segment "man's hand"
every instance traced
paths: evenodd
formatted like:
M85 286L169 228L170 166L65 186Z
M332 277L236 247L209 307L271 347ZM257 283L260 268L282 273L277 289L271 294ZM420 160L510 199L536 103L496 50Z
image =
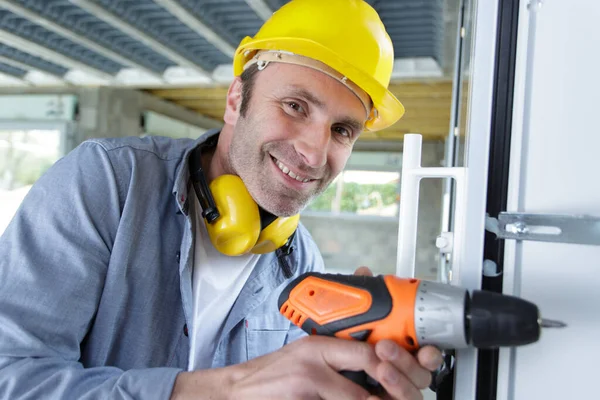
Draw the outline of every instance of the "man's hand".
M430 384L430 373L411 355L392 342L382 341L374 347L368 343L321 336L312 336L296 341L273 353L254 359L242 364L219 369L180 373L176 381L171 399L209 399L213 400L246 399L312 399L337 400L341 399L356 400L376 399L368 391L341 375L338 371L363 371L381 382L391 399L406 400L422 399L420 389L424 389Z
M371 374L376 374L382 363L376 354L372 346L366 343L349 341L330 337L311 336L294 342L275 352L249 361L245 363L215 370L198 371L179 374L171 399L228 399L255 399L259 400L274 399L336 399L363 400L368 398L369 394L366 390L339 374L340 370L364 370Z
M180 373L176 380L171 399L209 399L213 400L250 399L262 400L271 399L325 399L372 400L379 399L360 386L341 375L338 371L364 371L383 386L386 392L383 398L397 400L415 400L422 399L421 391L429 386L431 379L431 372L439 366L442 360L441 353L433 347L424 347L414 356L391 340L382 340L374 346L368 343L321 336L311 336L292 343L275 352L238 365L217 369ZM369 269L363 267L356 271L357 275L372 275Z

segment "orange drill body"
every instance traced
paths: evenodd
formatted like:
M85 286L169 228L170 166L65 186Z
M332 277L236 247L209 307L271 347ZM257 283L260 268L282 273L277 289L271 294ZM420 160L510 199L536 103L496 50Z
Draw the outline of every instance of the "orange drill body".
M411 352L419 348L415 325L415 301L420 280L399 278L391 275L379 278L351 276L345 283L339 275L336 280L330 276L308 276L297 283L286 295L287 299L280 305L280 311L297 326L312 334L325 334L347 339L365 340L373 344L382 339L391 339ZM378 285L368 285L378 279Z
M416 279L404 279L391 276L387 276L384 278L392 299L392 308L390 313L384 318L380 320L370 322L338 332L335 336L347 339L351 339L351 333L367 330L371 331L367 341L373 344L383 339L391 339L409 351L415 350L419 347L414 322L415 312L415 301L418 285L420 281Z

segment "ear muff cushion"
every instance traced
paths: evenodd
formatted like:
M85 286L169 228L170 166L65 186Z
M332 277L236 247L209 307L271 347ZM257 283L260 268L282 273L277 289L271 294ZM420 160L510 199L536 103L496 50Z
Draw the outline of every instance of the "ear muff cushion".
M258 239L256 244L251 251L255 254L265 254L274 251L285 244L290 236L291 236L296 229L300 218L299 214L289 217L280 217L263 229Z
M235 256L247 253L255 246L261 231L261 225L258 207L240 178L233 175L221 175L212 181L209 186L215 201L216 206L220 213L220 217L213 223L206 223L210 239L217 250L229 256Z

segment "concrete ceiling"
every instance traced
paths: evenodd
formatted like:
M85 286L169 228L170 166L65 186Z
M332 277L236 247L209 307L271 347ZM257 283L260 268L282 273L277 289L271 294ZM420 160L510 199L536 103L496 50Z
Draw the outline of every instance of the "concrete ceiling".
M127 86L142 89L208 116L221 120L225 90L232 77L231 61L235 48L243 37L253 35L268 16L288 0L0 0L0 88L19 86L29 87L112 86ZM390 130L363 138L400 139L405 132L420 132L429 137L440 137L446 135L448 128L451 86L448 78L452 66L454 37L456 30L456 0L367 0L380 14L394 44L396 59L392 89L407 107L406 117Z

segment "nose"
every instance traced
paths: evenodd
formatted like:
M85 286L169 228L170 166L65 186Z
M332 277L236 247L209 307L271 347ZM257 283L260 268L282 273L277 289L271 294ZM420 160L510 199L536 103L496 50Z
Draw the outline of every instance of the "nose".
M313 168L317 168L322 167L326 164L329 145L331 138L331 129L329 125L325 125L313 126L299 134L295 143L295 150L302 158L307 165Z

